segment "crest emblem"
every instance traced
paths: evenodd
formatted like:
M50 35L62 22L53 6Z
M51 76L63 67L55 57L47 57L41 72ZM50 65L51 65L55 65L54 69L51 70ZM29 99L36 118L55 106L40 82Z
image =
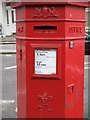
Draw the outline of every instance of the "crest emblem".
M47 93L42 94L44 95L38 95L39 100L41 101L41 105L38 106L38 110L41 112L46 109L48 112L51 112L53 108L50 106L49 107L49 103L52 99L52 96L47 96Z
M49 17L54 17L59 18L59 15L56 11L54 7L47 7L45 6L41 8L35 8L35 14L31 17L36 18L40 18L47 19Z

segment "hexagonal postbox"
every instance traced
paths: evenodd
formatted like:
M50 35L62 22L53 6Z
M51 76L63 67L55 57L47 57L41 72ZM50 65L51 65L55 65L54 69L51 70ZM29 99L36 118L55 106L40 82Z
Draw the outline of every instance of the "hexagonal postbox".
M83 118L83 105L84 83L84 54L85 48L84 50L85 44L85 9L86 5L85 3L55 2L22 2L20 3L11 3L12 7L16 8L16 21L17 31L16 35L17 47L17 94L18 118Z

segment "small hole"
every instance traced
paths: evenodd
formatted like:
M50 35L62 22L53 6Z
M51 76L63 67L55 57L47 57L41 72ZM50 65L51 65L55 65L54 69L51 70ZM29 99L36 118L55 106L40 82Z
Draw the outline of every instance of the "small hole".
M74 90L74 86L72 86L72 93Z

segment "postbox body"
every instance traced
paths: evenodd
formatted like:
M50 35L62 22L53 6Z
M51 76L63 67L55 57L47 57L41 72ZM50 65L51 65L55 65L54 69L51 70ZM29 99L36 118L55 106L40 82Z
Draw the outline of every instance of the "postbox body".
M17 25L16 31L17 30L16 36L17 46L17 93L18 118L83 118L83 105L84 83L84 60L85 26L85 6L76 4L65 4L61 3L57 4L55 3L51 4L47 3L40 3L35 4L27 3L28 4L23 3L22 5L15 5L16 9Z

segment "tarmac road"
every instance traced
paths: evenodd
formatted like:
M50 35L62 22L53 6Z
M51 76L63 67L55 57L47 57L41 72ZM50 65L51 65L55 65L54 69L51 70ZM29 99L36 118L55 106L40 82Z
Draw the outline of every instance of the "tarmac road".
M3 98L2 105L2 117L5 118L16 118L17 116L16 108L17 106L17 83L16 68L16 57L15 53L14 55L6 54L8 55L2 55L2 100Z
M0 58L2 55L2 68L0 68L1 69L0 71L2 71L2 100L0 100L1 103L0 104L2 103L2 117L5 118L17 118L17 81L16 70L17 72L16 63L16 54L3 54L5 55L0 54ZM88 56L85 56L85 83L84 94L85 92L84 101L84 117L86 117L87 119L88 115L88 87L89 85L90 87L90 81L89 84L88 86L88 82L88 70L90 69L90 65L89 65L90 63L88 61ZM89 110L89 115L90 113L90 108ZM89 57L90 59L90 56ZM89 97L90 99L90 96Z

